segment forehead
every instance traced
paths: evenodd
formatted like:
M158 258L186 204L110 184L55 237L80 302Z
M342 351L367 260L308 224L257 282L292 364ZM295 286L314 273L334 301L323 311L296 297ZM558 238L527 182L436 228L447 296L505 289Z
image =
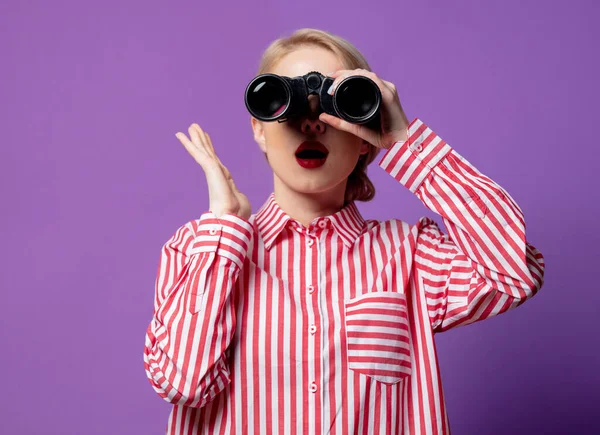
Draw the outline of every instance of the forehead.
M343 69L343 65L340 59L334 54L328 50L318 47L303 47L292 52L283 57L275 66L272 70L273 73L290 77L300 76L312 71L317 71L324 75L331 72Z

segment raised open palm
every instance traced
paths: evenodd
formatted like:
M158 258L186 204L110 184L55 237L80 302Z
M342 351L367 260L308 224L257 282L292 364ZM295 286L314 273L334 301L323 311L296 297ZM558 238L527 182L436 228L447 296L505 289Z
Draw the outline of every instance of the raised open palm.
M233 214L245 219L249 218L251 214L251 206L247 197L239 191L234 182L229 171L222 163L217 156L208 133L204 132L197 123L193 123L188 129L190 137L188 138L185 134L180 132L176 133L176 137L180 140L190 154L202 168L205 174L208 186L210 202L209 209L218 217L227 214Z

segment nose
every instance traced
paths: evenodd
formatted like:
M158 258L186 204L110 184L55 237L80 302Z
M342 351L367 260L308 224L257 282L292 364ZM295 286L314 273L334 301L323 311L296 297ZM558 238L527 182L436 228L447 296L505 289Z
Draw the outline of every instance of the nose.
M320 104L318 95L312 95L308 96L308 112L306 116L302 118L301 127L301 132L307 134L324 133L326 128L326 124L319 120L318 116L321 113L320 108Z

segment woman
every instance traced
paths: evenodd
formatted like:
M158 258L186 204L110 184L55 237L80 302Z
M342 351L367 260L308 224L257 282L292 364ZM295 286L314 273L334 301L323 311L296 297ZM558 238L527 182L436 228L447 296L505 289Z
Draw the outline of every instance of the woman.
M463 158L418 118L409 123L400 103L395 86L374 74L361 54L344 39L322 31L303 28L287 38L275 41L265 52L258 72L293 77L315 71L336 78L331 91L348 75L364 75L374 80L382 92L381 131L377 132L320 112L316 95L309 96L310 112L301 118L282 123L251 120L254 137L273 170L274 192L256 214L216 155L209 135L196 124L176 136L205 171L210 195L210 211L180 227L163 247L156 284L154 317L147 330L144 358L147 376L157 393L174 406L168 422L168 433L421 433L449 433L433 334L502 313L532 297L543 284L544 262L541 253L526 241L523 213L508 193ZM354 202L371 200L375 192L365 170L383 148L385 153L378 164L442 218L449 232L445 235L431 218L423 217L414 225L396 219L383 222L363 219Z

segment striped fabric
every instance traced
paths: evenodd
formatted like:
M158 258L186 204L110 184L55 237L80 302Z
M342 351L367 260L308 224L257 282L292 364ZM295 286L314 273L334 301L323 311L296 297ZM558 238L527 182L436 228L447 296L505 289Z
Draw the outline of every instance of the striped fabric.
M348 368L376 379L381 382L392 384L401 380L406 376L411 374L410 349L410 340L405 294L394 291L368 292L346 303L345 309L348 364Z
M153 316L145 337L144 360L146 375L155 391L173 406L166 427L167 434L348 434L450 434L433 334L490 317L516 307L537 293L543 283L544 258L526 239L523 213L508 193L464 159L417 117L409 126L409 141L394 143L378 164L419 198L425 206L440 215L448 231L444 234L434 220L422 216L415 225L394 219L386 221L364 220L353 202L333 215L316 218L307 228L286 214L271 195L261 209L247 220L229 214L216 218L210 211L180 227L162 248L157 274Z

